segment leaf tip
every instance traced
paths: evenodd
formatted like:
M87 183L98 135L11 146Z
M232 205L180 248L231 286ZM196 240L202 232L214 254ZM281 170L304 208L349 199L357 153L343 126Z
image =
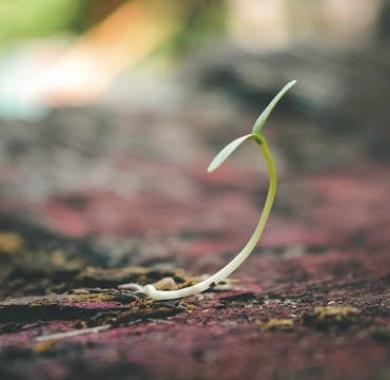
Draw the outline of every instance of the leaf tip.
M297 82L297 80L292 80L285 84L284 86L271 101L257 119L253 127L253 133L259 135L263 129L264 125L268 118L271 113L277 104L284 96Z
M217 167L214 167L213 162L208 166L207 171L209 173L211 173L217 169Z

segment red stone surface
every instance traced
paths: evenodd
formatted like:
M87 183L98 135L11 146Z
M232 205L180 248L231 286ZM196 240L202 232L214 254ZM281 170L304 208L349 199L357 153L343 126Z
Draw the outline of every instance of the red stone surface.
M0 379L7 379L263 379L390 379L390 256L389 167L368 162L365 167L353 168L340 166L335 170L291 173L282 155L277 155L278 165L282 167L277 201L264 237L259 247L227 284L195 297L176 302L151 303L135 300L130 294L116 290L120 283L134 280L155 281L166 276L175 276L178 282L216 270L226 263L248 238L259 214L267 186L265 174L239 158L212 176L206 174L204 168L216 149L202 144L202 133L194 127L182 143L192 141L192 159L179 161L160 152L153 158L151 145L138 155L99 154L78 174L82 161L73 168L75 179L69 179L59 161L55 163L62 171L58 178L47 177L46 163L29 163L38 183L46 183L47 189L37 195L22 187L22 183L33 188L34 179L24 180L26 165L14 164L13 173L1 179L4 187L0 231L22 236L23 246L1 254L0 353ZM36 341L38 337L108 324L112 327L102 332L51 340L45 345ZM134 131L133 139L142 145L142 136ZM242 154L252 158L258 153L250 149ZM92 173L107 173L97 182ZM292 326L285 328L282 323L286 318ZM319 310L335 313L324 317ZM143 266L151 270L137 269L131 266ZM226 142L235 137L225 135ZM279 145L275 137L272 146Z

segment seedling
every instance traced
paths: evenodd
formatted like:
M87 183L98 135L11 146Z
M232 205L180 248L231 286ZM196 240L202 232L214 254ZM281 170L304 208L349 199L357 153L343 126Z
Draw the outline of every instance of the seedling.
M151 284L143 286L136 284L127 284L119 286L124 289L131 289L138 293L141 293L154 300L165 300L178 299L200 293L221 282L225 279L239 267L252 252L260 239L265 228L275 197L277 185L277 174L274 162L266 140L263 134L263 128L269 116L282 97L295 85L296 80L288 82L277 95L272 100L256 120L252 132L236 139L223 148L212 161L208 168L208 172L212 172L219 168L239 146L247 140L254 140L261 151L267 167L269 178L269 186L265 204L257 225L252 235L246 244L238 254L225 266L217 272L206 279L194 285L176 290L158 290Z

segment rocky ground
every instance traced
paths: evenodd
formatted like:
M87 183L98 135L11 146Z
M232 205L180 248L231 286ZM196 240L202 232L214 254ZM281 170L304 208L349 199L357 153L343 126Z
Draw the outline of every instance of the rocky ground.
M273 118L266 132L275 153L280 174L278 198L263 240L249 260L228 281L203 294L178 301L152 302L117 287L124 282L154 283L170 276L178 286L185 286L225 265L249 236L262 207L267 186L265 169L254 147L243 148L230 163L211 176L204 171L214 154L229 141L250 129L253 113L234 99L206 94L184 100L180 108L167 110L117 109L110 106L54 110L41 122L1 122L0 307L0 379L8 379L250 379L390 379L390 255L389 165L385 158L370 154L361 134L343 130L341 135L309 120L302 111L302 98L292 96ZM388 139L386 129L378 127L375 141ZM257 93L259 104L269 93Z

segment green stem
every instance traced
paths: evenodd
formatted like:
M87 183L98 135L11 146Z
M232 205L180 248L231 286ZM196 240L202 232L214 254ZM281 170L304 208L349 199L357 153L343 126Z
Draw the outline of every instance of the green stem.
M277 172L275 164L267 142L264 136L256 136L256 140L260 148L262 154L266 163L267 168L269 177L269 187L267 196L263 210L258 224L254 233L252 237L256 236L256 242L260 240L270 214L275 197L277 189Z
M192 286L177 290L170 290L164 291L158 290L152 285L147 285L142 287L137 285L132 286L138 286L138 290L155 300L165 300L181 298L196 294L205 291L211 286L219 283L225 279L239 267L252 252L261 237L266 225L275 198L277 186L277 174L275 164L265 138L260 134L253 134L252 138L256 141L265 160L269 176L269 183L268 192L263 210L258 223L251 237L241 251L225 266L217 272L208 278Z

